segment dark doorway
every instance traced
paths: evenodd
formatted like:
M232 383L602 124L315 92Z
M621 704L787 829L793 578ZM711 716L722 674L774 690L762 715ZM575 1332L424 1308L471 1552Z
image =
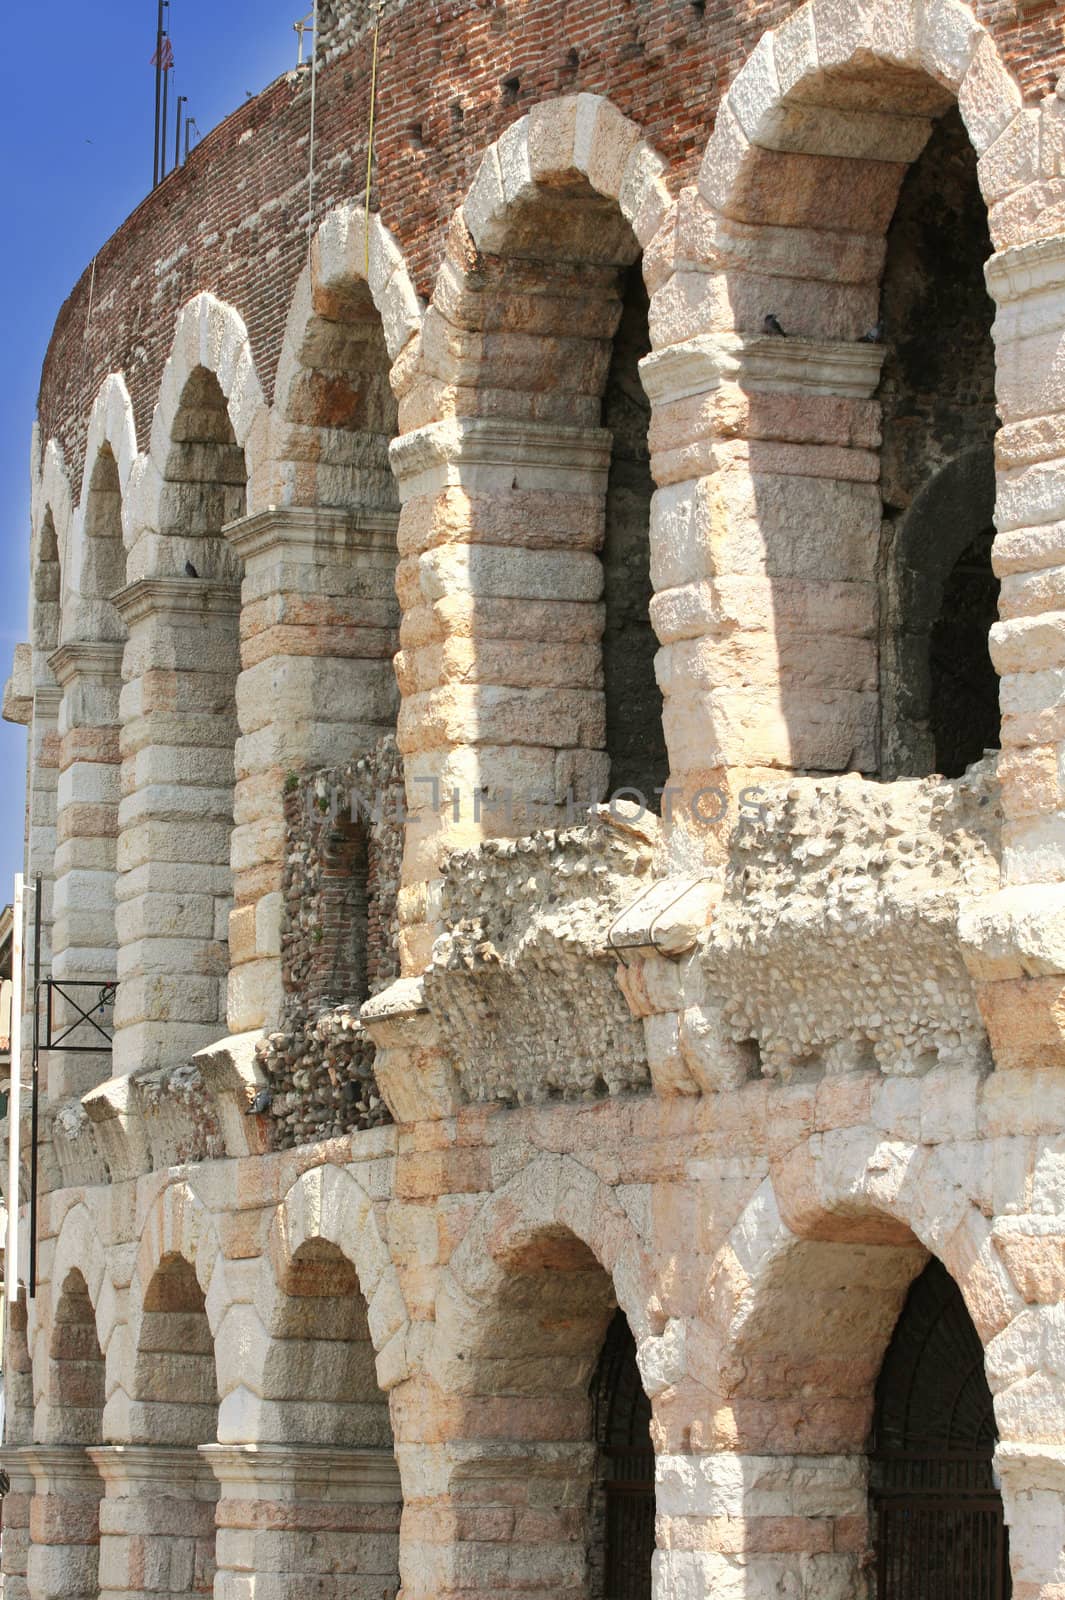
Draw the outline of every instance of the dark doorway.
M934 740L936 770L948 778L962 777L968 765L982 758L986 750L998 749L1000 739L999 682L988 647L990 627L997 621L999 584L992 569L991 552L995 529L990 525L964 549L944 583L942 605L930 638L930 725Z
M612 1318L592 1387L595 1433L599 1454L590 1525L594 1547L589 1551L589 1592L594 1600L651 1600L651 1564L655 1546L654 1452L650 1437L651 1407L639 1376L635 1342L623 1313L619 1309Z
M934 1258L912 1285L883 1362L877 1385L871 1471L872 1524L876 1543L877 1600L1008 1600L1010 1593L1007 1534L992 1462L997 1436L991 1396L985 1375L983 1349L956 1283Z

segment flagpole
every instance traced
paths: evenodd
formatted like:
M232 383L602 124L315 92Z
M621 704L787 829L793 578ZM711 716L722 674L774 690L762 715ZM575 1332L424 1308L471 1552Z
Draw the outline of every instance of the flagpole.
M160 180L159 168L160 164L160 122L162 79L163 0L158 0L157 43L155 59L156 71L155 96L155 146L153 180L153 187L157 186Z

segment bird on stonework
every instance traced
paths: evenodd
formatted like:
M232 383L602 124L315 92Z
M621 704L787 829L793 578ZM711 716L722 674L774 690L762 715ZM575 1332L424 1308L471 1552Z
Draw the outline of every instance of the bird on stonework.
M247 1110L247 1115L264 1115L269 1111L273 1100L273 1089L266 1085L258 1091Z
M883 325L881 321L879 321L859 338L858 342L869 344L878 344L882 341Z
M775 313L769 312L765 317L763 323L763 332L765 335L778 337L787 337L786 333L777 317Z
M186 560L184 568L185 575L190 578L198 578L199 576L197 569L190 560Z

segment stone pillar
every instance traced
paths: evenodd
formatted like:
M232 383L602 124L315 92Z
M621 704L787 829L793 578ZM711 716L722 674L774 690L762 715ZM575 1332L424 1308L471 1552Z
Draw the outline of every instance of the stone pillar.
M36 907L32 885L41 877L41 972L47 974L51 967L59 752L58 721L62 690L52 681L50 669L44 668L49 681L36 683L33 696L33 710L29 733L29 811L26 858L27 892L25 900L25 929L24 948L25 970L22 1043L24 1081L28 1081L32 1048L34 931ZM48 1078L50 1059L42 1057L42 1086L51 1099L53 1090Z
M991 656L1000 675L1001 751L998 766L1003 808L1003 891L979 903L974 924L984 947L967 955L997 1066L1001 1068L1065 1066L1065 956L1052 932L1065 904L1065 339L1065 236L1007 249L992 258L986 268L988 288L995 301L996 395L1002 425L996 437L997 484L993 565L1001 581L998 622L991 629Z
M470 1439L400 1445L396 1453L402 1463L405 1496L400 1543L403 1600L433 1600L449 1594L491 1595L494 1600L545 1600L549 1596L579 1596L586 1593L586 1543L589 1501L596 1450L590 1442ZM538 1398L540 1411L555 1404Z
M1000 1475L1005 1517L1009 1530L1013 1600L1060 1600L1065 1593L1065 1445L1001 1442L995 1454L995 1466Z
M25 1458L32 1471L35 1484L29 1519L30 1544L27 1563L28 1594L31 1600L97 1600L99 1592L98 1568L102 1485L95 1464L83 1445L34 1446L25 1451Z
M401 489L399 593L403 614L397 672L403 697L398 738L405 761L409 822L400 901L405 971L419 971L427 961L434 932L433 888L445 853L487 837L566 823L566 797L601 799L608 779L601 652L603 572L599 558L612 436L597 428L466 417L431 423L395 440L391 458Z
M115 890L120 768L119 705L123 646L114 642L69 642L52 655L51 665L63 691L58 723L59 761L52 974L56 979L112 983L116 976ZM81 1094L111 1075L110 1052L87 1055L55 1055L50 1062L50 1090L53 1100ZM76 1014L57 1000L54 1019L59 1029L75 1021ZM81 1046L92 1042L91 1033L83 1023L71 1040ZM89 991L71 990L85 1009L91 1009Z
M881 519L878 483L879 407L873 400L884 351L873 345L743 336L737 333L700 336L650 355L640 365L652 403L652 468L657 485L651 519L652 620L662 645L656 665L664 700L664 722L678 814L686 817L701 786L740 785L761 773L807 768L824 771L877 770L877 565Z
M658 1538L654 1587L656 1595L711 1594L731 1591L741 1569L744 1600L774 1600L782 1594L863 1595L868 1546L868 1470L865 1456L760 1455L723 1452L708 1454L659 1456L656 1466L656 1499Z
M113 1071L116 1077L142 1067L180 1064L197 1050L215 1041L224 1027L232 882L231 859L238 593L235 585L188 577L142 578L125 587L113 601L128 626L121 698L122 746L122 798L119 810L117 917L119 947Z
M152 1600L161 1595L171 1600L193 1600L212 1593L214 1578L214 1512L218 1486L195 1448L126 1445L101 1447L90 1451L106 1486L100 1513L100 1555L99 1600Z
M34 1486L34 1479L26 1448L5 1447L0 1458L0 1464L8 1474L10 1486L2 1505L3 1528L2 1547L3 1600L28 1600L27 1570L30 1536L30 1515Z
M217 1572L214 1600L303 1600L310 1595L357 1600L389 1600L398 1585L398 1534L401 1506L399 1476L392 1452L315 1446L262 1445L200 1447L222 1488L217 1510Z
M1003 422L996 438L998 480L993 564L1001 580L1000 621L992 630L992 656L1001 677L1002 749L999 771L1003 782L1005 865L1007 883L1057 882L1065 875L1065 511L1065 236L1008 249L991 258L986 270L988 286L998 308L993 330L996 349L997 405Z
M244 564L241 617L241 671L236 690L240 733L236 749L235 826L232 853L235 905L230 922L229 1028L234 1034L277 1022L281 999L280 951L281 879L286 850L283 798L288 775L341 763L371 748L383 733L394 730L398 700L393 663L397 641L398 605L395 593L396 516L385 511L288 507L269 509L227 527L226 536Z

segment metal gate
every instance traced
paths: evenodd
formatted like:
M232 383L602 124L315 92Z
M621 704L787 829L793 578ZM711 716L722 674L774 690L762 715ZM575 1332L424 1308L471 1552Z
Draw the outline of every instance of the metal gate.
M655 1548L654 1452L650 1440L651 1409L639 1376L635 1344L623 1314L618 1312L611 1324L593 1386L596 1438L600 1448L600 1481L605 1497L603 1600L651 1600L651 1563Z
M878 1600L1008 1600L1010 1593L1007 1533L992 1463L996 1436L990 1392L984 1375L983 1350L957 1286L938 1262L933 1261L913 1284L886 1355L878 1383L871 1488Z

